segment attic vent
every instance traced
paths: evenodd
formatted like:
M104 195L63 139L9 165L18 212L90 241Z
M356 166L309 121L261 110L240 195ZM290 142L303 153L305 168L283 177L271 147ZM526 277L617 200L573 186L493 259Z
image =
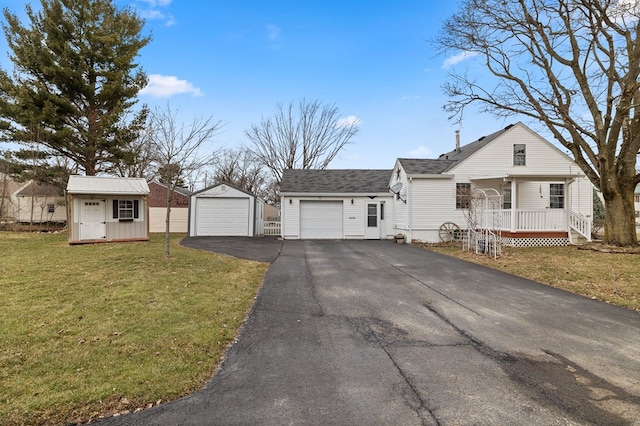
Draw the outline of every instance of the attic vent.
M506 126L504 130L507 130L514 126L514 124L509 124L511 125Z

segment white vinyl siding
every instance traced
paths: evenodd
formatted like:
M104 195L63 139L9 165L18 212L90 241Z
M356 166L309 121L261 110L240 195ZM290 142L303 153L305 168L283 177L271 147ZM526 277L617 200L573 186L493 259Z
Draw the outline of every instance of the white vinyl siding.
M410 205L411 203L412 228L415 230L438 230L441 225L446 222L454 222L463 228L466 222L462 210L456 210L455 202L456 198L455 183L452 179L414 179L412 183Z
M307 201L300 201L300 236L304 239L343 239L343 205L342 201Z

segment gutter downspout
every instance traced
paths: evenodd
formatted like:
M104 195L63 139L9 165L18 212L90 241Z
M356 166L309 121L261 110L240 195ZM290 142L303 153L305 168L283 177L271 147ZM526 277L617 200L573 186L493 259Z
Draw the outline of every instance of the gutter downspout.
M412 236L412 214L411 201L410 203L411 197L411 189L412 177L407 176L408 185L407 186L407 192L406 199L408 222L408 228L407 243L411 243L413 239Z

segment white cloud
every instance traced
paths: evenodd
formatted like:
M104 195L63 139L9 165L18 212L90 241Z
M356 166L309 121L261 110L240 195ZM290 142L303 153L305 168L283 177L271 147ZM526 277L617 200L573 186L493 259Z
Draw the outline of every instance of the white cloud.
M358 126L362 123L359 117L353 115L349 115L349 116L338 119L336 123L336 127L341 127Z
M448 58L445 60L442 66L443 69L447 69L467 59L478 55L478 52L465 51L458 54Z
M267 24L266 27L268 39L271 41L275 41L279 39L281 34L282 30L279 26L271 24Z
M138 0L145 3L147 3L150 7L154 8L158 6L165 7L163 6L168 6L171 2L173 0Z
M423 158L428 157L432 155L432 151L428 148L421 145L417 148L409 152L412 157L419 158Z
M181 80L174 76L166 76L158 74L150 74L148 85L140 91L140 94L156 97L170 97L179 94L188 93L195 97L204 96L200 89L196 87L191 83L186 80Z
M173 26L175 23L175 19L173 15L168 15L159 9L169 6L172 0L138 0L139 2L147 4L145 6L141 6L138 11L141 17L147 20L165 20L165 26Z

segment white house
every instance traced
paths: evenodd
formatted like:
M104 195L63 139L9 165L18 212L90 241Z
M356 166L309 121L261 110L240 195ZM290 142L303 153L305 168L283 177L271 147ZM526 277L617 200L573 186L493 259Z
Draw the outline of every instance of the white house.
M637 185L634 192L634 196L635 216L636 224L640 224L640 185Z
M461 147L457 136L455 149L435 159L398 159L388 184L397 194L393 202L394 230L405 234L408 241L436 242L453 229L465 229L490 226L500 231L504 243L515 246L536 245L563 245L580 238L589 240L593 208L593 186L573 160L522 123L517 123Z
M285 170L280 184L282 237L286 239L385 239L393 237L392 196L387 187L391 170Z
M67 215L64 194L62 190L50 184L41 183L31 180L26 182L26 185L14 194L15 206L15 217L18 222L27 223L37 223L54 222L63 223L67 221Z
M137 241L145 241L149 239L149 210L148 201L149 187L144 178L121 178L71 175L67 184L68 236L70 244L78 244L102 242Z
M189 207L189 236L254 236L263 234L264 218L264 201L255 195L237 188L227 183L220 183L196 192L191 195Z

